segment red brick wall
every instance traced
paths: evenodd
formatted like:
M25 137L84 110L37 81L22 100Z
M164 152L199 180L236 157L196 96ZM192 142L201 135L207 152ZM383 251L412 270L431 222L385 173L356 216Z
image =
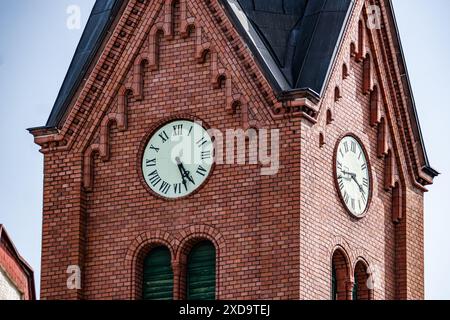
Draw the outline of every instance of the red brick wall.
M147 64L143 71L144 89L141 100L134 91L126 105L127 126L122 126L123 106L118 102L125 89L136 89L133 63L137 55L136 46L143 42L143 49L149 46L144 37L156 19L157 2L138 6L137 17L133 18L131 6L127 7L117 29L123 28L126 39L109 41L72 109L56 143L63 146L45 149L44 214L41 297L45 299L138 299L140 274L136 267L140 255L156 244L165 244L172 252L176 286L175 297L182 298L183 274L186 253L196 239L209 239L217 246L217 298L225 299L329 299L331 284L331 258L334 248L340 247L348 254L351 271L359 258L363 259L371 269L377 267L381 280L373 292L376 299L423 297L423 267L422 192L408 192L406 216L397 227L392 220L392 192L385 190L385 161L379 154L378 128L369 123L369 96L363 94L363 64L350 57L350 43L355 37L357 18L356 14L342 47L320 107L316 125L305 118L282 119L271 116L269 100L274 98L261 74L223 13L219 10L220 22L215 18L204 1L189 1L189 12L196 17L196 27L202 26L202 43L212 47L205 61L199 61L196 30L188 38L182 37L180 5L174 9L175 33L160 39L158 64ZM149 194L140 177L140 148L148 135L156 125L179 115L195 117L211 127L222 130L245 127L243 103L234 113L230 112L230 94L243 96L261 127L280 129L280 170L276 176L260 176L260 166L217 165L207 184L191 197L177 201L166 201ZM373 176L373 198L366 218L356 221L345 212L337 195L333 178L333 151L339 137L351 131L362 140L368 152ZM212 85L211 72L214 54L218 55L231 84L231 91ZM79 265L83 272L82 290L67 290L68 265ZM350 75L341 82L341 66L346 61ZM335 121L327 125L326 112L330 107ZM133 30L127 22L130 18L138 27L134 34L126 34ZM334 95L337 83L342 97L336 103ZM103 121L109 114L119 125ZM319 135L323 133L325 145L319 146ZM93 180L88 189L83 187L92 176ZM414 191L406 179L403 185ZM149 53L141 48L141 56Z
M305 120L301 126L301 196L300 233L300 299L329 299L331 295L331 260L334 251L338 248L346 252L348 258L350 289L352 285L355 266L360 259L368 265L368 271L375 282L371 294L374 299L424 299L423 246L423 193L411 184L403 163L396 156L402 152L394 141L395 126L387 121L386 137L380 140L380 128L383 122L374 125L370 105L370 95L365 92L368 86L383 87L385 80L379 77L386 74L386 70L375 70L380 64L372 54L378 44L376 35L369 39L369 31L365 29L363 38L359 36L357 27L360 17L355 13L345 34L326 91L319 108L321 110L315 125ZM337 193L334 180L333 161L334 150L341 138L350 133L356 135L362 142L366 149L371 170L373 191L370 206L364 218L356 220L345 210ZM405 184L400 192L402 205L407 202L406 209L400 209L404 217L397 221L395 217L396 209L390 180ZM387 104L395 102L388 92L381 90L379 118L389 119ZM360 53L352 54L351 43L357 43L357 48L364 48L364 52L372 55L371 64L372 70L368 77L364 67L369 60L359 59ZM380 155L380 151L386 147L392 150L393 158L392 166L387 164L385 155ZM356 13L361 12L363 2L358 2L355 8ZM336 97L335 90L337 86L340 94ZM361 38L364 43L360 45Z

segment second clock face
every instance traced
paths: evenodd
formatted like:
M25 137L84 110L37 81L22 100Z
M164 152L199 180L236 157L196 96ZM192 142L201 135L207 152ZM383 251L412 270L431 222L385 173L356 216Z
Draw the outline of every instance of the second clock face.
M145 149L142 162L142 171L146 182L152 191L161 196L170 199L175 199L187 196L195 191L205 182L211 171L213 163L214 149L213 143L209 134L199 123L187 120L177 120L166 124L155 132L150 139Z
M336 175L338 190L348 210L357 217L362 216L365 212L369 203L371 189L371 185L368 161L364 150L361 144L353 136L347 136L341 140L337 148L336 161Z

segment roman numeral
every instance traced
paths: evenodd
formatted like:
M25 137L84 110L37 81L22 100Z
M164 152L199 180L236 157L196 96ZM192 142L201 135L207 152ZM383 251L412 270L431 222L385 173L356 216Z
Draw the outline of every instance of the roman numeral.
M343 158L344 156L344 154L341 148L339 149L339 153L340 153Z
M173 185L174 189L174 193L177 194L181 194L182 188L181 189L182 185L181 183L177 183L179 184L175 184Z
M202 160L210 159L211 157L211 151L202 151L201 158L202 156Z
M161 182L161 178L160 178L158 173L157 170L155 170L148 175L150 184L154 187L155 187Z
M193 128L193 127L192 125L189 131L188 136L190 136L192 132Z
M352 198L351 201L351 205L353 210L355 210L355 199Z
M356 153L356 144L353 140L351 143L351 151L354 153Z
M363 154L361 150L360 153L358 157L358 160L360 160Z
M207 170L205 169L201 166L200 165L196 173L199 175L204 176L202 177L206 176Z
M349 200L349 196L346 191L344 194L344 200L347 205Z
M361 210L362 209L361 202L359 199L358 202L359 210Z
M176 125L173 127L174 131L174 136L181 136L183 133L183 124L178 124L180 125Z
M163 193L166 194L169 192L171 186L170 185L170 184L164 181L163 181L161 186L159 190Z
M162 140L163 144L164 143L169 140L169 138L166 132L164 131L160 134L159 135L159 136Z
M342 171L342 163L341 162L337 162L337 167L339 171Z
M367 170L367 166L365 163L361 165L361 169L362 171L366 171Z
M344 184L342 176L339 176L338 179L339 188L342 190L344 189Z
M363 192L362 197L363 203L366 204L367 202L367 200L364 193Z
M158 153L160 149L156 147L155 148L152 144L150 147L150 150L153 150Z
M156 166L156 159L152 159L150 160L146 159L146 166L149 167Z
M363 186L368 187L369 186L369 182L367 178L363 178Z
M198 142L197 140L197 144L199 148L200 148L207 144L208 142L205 137L202 137Z
M348 144L348 142L346 142L344 143L345 153L348 153L349 149Z

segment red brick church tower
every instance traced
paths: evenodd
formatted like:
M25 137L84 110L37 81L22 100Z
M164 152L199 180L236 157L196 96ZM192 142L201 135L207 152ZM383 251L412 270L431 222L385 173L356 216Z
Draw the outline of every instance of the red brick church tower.
M44 156L44 195L41 299L424 299L423 199L426 188L438 173L429 166L390 0L97 0L46 127L30 129ZM188 154L198 155L197 161L189 161Z

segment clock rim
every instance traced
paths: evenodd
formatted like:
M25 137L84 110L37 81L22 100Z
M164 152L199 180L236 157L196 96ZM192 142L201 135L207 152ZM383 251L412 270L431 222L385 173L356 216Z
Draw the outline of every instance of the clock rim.
M333 177L335 188L341 203L349 215L356 220L360 220L366 217L370 208L372 203L373 189L373 181L372 168L370 160L368 154L367 149L361 139L357 135L352 132L347 132L339 137L334 148L333 159ZM351 137L355 139L360 145L364 153L366 160L369 172L369 179L370 177L369 186L369 195L366 208L362 214L358 215L354 214L348 207L339 189L339 184L337 178L337 164L336 166L337 158L337 154L340 143L347 137Z
M155 192L147 183L144 177L143 167L142 167L145 150L147 146L151 139L157 131L166 125L172 122L179 121L183 121L201 122L201 126L206 130L212 129L208 123L196 116L189 114L184 113L169 116L161 119L152 124L147 132L144 137L141 141L139 148L137 159L137 172L139 179L141 183L147 191L155 197L163 200L172 202L182 200L187 198L192 197L202 190L209 181L212 176L216 166L215 160L212 164L208 175L202 183L192 192L188 194L181 197L173 198L165 197Z

